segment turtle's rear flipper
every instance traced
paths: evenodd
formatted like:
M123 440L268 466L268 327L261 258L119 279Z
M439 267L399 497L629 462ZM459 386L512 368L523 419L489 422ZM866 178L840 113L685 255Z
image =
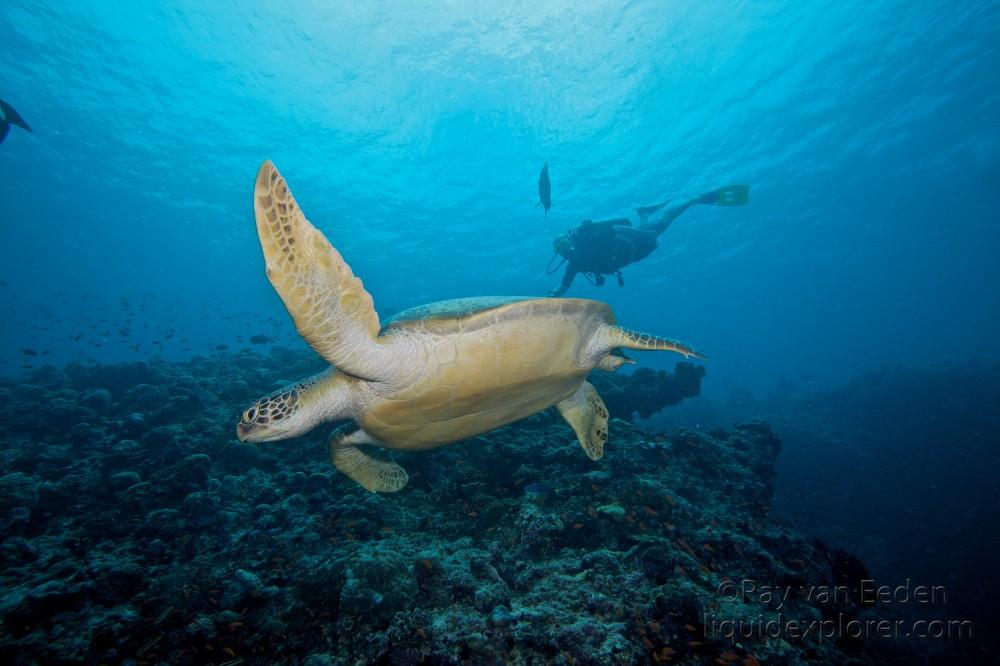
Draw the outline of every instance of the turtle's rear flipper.
M692 357L704 360L705 356L683 342L629 330L617 326L607 325L605 329L605 342L611 349L619 347L627 349L655 351L672 351L682 354L686 357Z
M608 436L608 410L596 390L591 384L584 382L574 394L556 404L557 409L573 429L584 451L591 460L600 460L603 456L603 448Z
M408 474L403 468L394 462L377 459L358 448L359 441L367 441L367 437L360 430L347 435L336 432L331 438L329 443L332 463L336 469L372 492L397 492L408 484Z

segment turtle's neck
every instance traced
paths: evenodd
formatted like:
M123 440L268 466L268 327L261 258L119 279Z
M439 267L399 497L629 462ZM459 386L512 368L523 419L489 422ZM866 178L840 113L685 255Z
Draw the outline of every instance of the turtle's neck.
M357 405L357 388L355 384L360 380L331 367L326 370L303 381L295 386L299 396L296 418L302 419L311 428L323 423L351 418L355 416Z

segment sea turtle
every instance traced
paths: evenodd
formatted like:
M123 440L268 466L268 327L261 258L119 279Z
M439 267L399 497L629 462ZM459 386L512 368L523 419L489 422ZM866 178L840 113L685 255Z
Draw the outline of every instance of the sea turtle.
M265 259L267 276L284 303L301 335L333 368L258 400L244 411L236 432L241 441L274 441L300 435L323 422L350 419L354 425L338 429L329 440L332 463L341 472L371 491L395 492L407 485L408 475L398 464L363 450L365 445L407 451L431 449L503 426L555 405L574 431L588 457L600 460L608 434L608 411L586 376L595 368L611 372L629 361L619 349L671 350L689 356L701 356L683 343L619 328L608 304L592 300L521 297L463 298L404 310L381 326L370 296L328 239L305 218L281 175L270 161L265 161L257 174L254 196L256 224Z

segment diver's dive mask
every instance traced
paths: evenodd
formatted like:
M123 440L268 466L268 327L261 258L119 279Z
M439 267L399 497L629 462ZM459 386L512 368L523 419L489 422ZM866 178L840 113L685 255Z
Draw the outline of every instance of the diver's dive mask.
M553 246L555 253L567 259L569 259L572 254L574 248L569 236L565 234L562 234L554 239Z
M553 243L554 255L550 260L547 267L547 274L551 274L560 268L567 260L571 258L574 248L571 240L569 234L561 234L554 239ZM553 267L553 263L558 256L562 257L561 261Z

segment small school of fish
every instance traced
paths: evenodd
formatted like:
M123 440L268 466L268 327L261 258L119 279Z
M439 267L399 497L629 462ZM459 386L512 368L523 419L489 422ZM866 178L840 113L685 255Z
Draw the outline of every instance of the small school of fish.
M110 303L101 303L100 296L93 293L73 295L61 290L39 300L32 320L8 318L12 331L18 339L31 338L36 346L19 348L19 363L10 357L0 358L0 367L20 364L20 369L31 370L45 363L54 350L65 354L67 348L59 331L68 325L72 332L65 336L68 341L69 360L96 363L95 355L143 359L158 359L170 354L214 353L228 351L233 340L239 347L282 345L292 347L301 344L299 337L292 327L282 319L253 312L230 314L217 303L207 302L194 306L199 315L196 320L204 322L217 318L231 322L253 322L259 332L248 337L225 335L226 343L204 338L204 331L215 329L211 325L189 331L181 321L179 313L191 308L191 302L180 303L153 293L135 294ZM158 317L151 316L151 311L165 308L173 313L157 325ZM77 309L80 304L86 305L82 313ZM7 288L7 283L0 283L0 289Z

